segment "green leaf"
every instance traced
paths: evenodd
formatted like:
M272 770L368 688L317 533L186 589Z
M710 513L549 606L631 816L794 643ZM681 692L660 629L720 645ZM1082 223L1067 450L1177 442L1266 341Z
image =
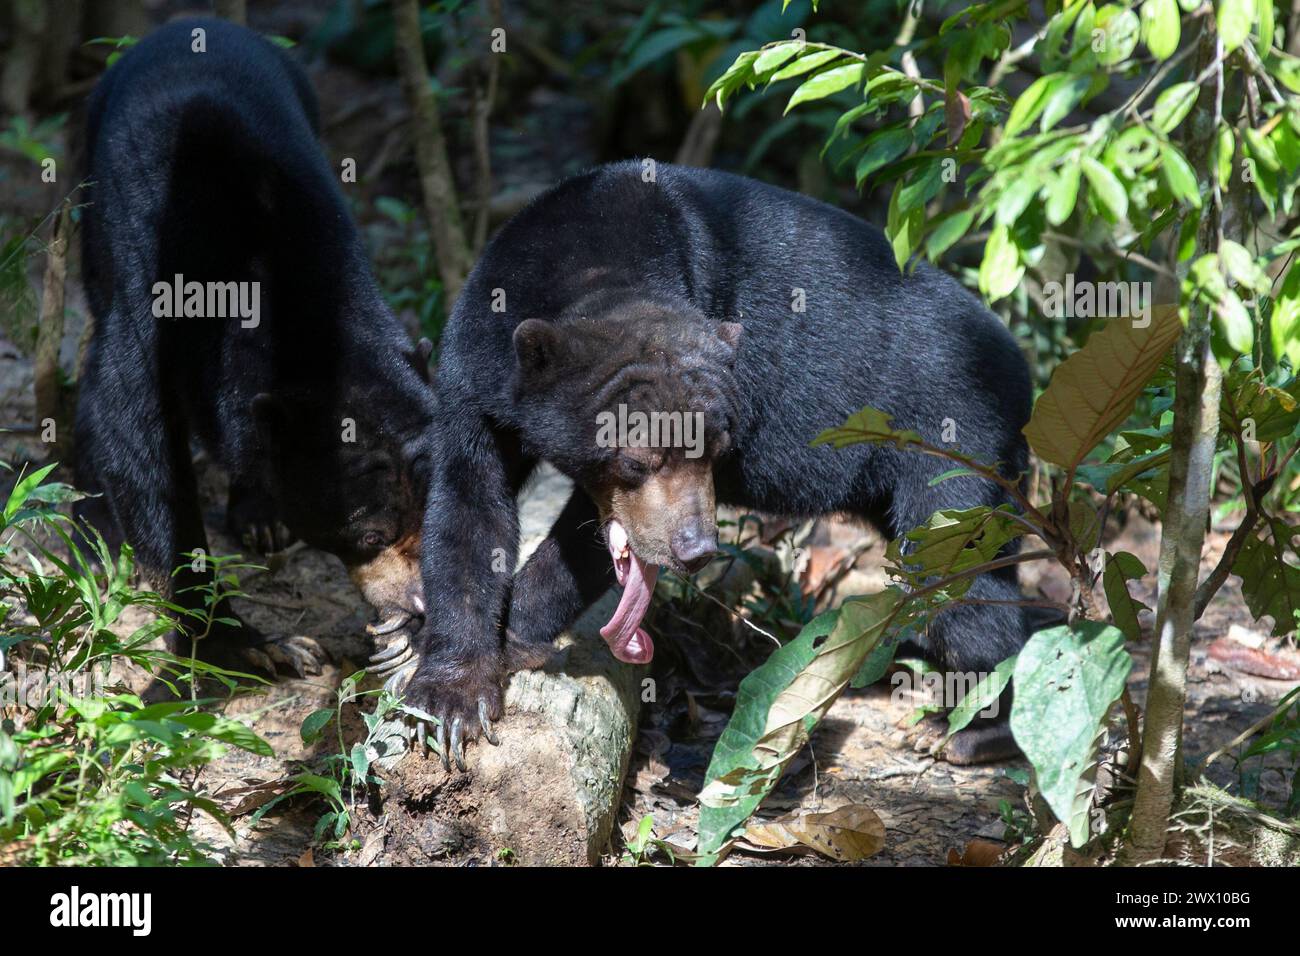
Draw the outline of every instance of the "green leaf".
M1300 262L1292 264L1288 270L1275 300L1270 318L1271 335L1274 354L1279 358L1286 355L1290 360L1293 368L1300 369Z
M1095 784L1096 761L1100 739L1104 736L1106 715L1123 690L1133 662L1124 647L1124 635L1117 627L1081 620L1073 626L1060 626L1035 633L1019 654L1014 671L1015 694L1010 719L1012 734L1033 767L1038 788L1051 810L1069 829L1072 846L1080 846L1088 839L1088 813Z
M965 728L977 714L993 705L999 698L1012 679L1018 656L1014 655L996 665L993 672L984 675L979 681L948 714L947 739L955 734Z
M1281 518L1271 518L1268 522L1269 538L1248 537L1231 569L1241 580L1242 592L1248 607L1256 619L1268 615L1274 619L1273 636L1285 636L1300 627L1300 567L1286 560L1287 552L1295 559L1293 538L1299 531L1290 527Z
M6 523L10 521L18 510L28 500L44 478L57 466L56 462L45 466L20 479L12 489L5 507L3 516Z
M753 64L753 72L760 75L780 66L797 54L802 48L802 44L796 41L786 41L763 50Z
M975 214L975 208L967 208L953 211L938 221L929 234L926 241L926 252L931 261L935 261L955 243L967 233L973 221Z
M700 796L699 848L706 864L714 861L716 853L770 792L787 763L807 742L808 736L864 662L889 625L896 622L907 595L891 587L876 594L846 602L838 611L826 612L809 623L797 638L778 650L739 684L734 712L716 746Z
M1080 164L1067 162L1058 169L1054 178L1050 180L1047 188L1045 214L1049 223L1058 227L1069 218L1075 207L1081 175Z
M1046 98L1054 82L1059 82L1067 74L1050 74L1036 79L1020 96L1009 113L1003 132L1005 137L1010 138L1028 127L1042 112L1046 105Z
M1225 337L1230 348L1242 355L1251 354L1254 337L1254 324L1250 314L1241 301L1236 292L1230 289L1226 289L1221 292L1215 312L1215 320Z
M864 152L857 165L855 172L856 187L860 189L870 174L883 167L904 153L912 143L912 131L905 126L880 130L868 136Z
M1096 11L1095 26L1102 29L1104 33L1101 49L1097 54L1097 61L1106 66L1117 65L1128 59L1136 48L1141 30L1138 17L1130 9L1109 4Z
M801 84L790 97L784 112L787 113L798 104L823 98L850 87L861 84L865 68L863 64L853 63L828 70L815 76Z
M720 110L724 108L726 99L747 83L752 83L753 79L752 66L759 56L758 51L747 51L741 53L727 70L711 84L704 96L703 104L707 104L710 100L715 100Z
M1251 156L1261 165L1270 172L1277 172L1282 168L1280 159L1273 143L1269 137L1253 127L1246 127L1243 132L1244 137Z
M206 736L227 743L244 750L261 756L274 757L274 751L270 744L245 725L235 720L223 717L219 719L206 732Z
M1044 97L1040 129L1046 133L1071 111L1081 101L1092 85L1092 77L1084 74L1066 74L1054 80Z
M1243 358L1233 363L1224 378L1220 416L1221 428L1225 434L1245 433L1250 440L1261 442L1272 442L1291 437L1300 423L1300 378L1293 377L1277 385L1271 384L1262 371L1252 366L1249 360Z
M1113 318L1055 370L1051 381L1037 401L1024 433L1040 458L1071 471L1107 435L1128 418L1140 393L1183 328L1174 307L1152 307L1150 323L1144 328L1136 327L1133 319Z
M677 26L662 29L649 36L634 48L629 58L612 73L608 81L611 86L617 87L638 72L683 47L706 38L702 32L691 26Z
M811 53L801 57L793 63L783 68L771 77L771 83L801 75L826 64L842 55L842 51L836 50L826 50Z
M903 537L889 543L887 555L895 571L915 586L923 585L928 579L960 574L996 558L1006 543L1023 535L1026 529L1016 521L1010 505L995 508L984 505L966 509L949 509L936 512L922 525L907 531Z
M350 755L350 760L353 771L358 782L362 782L366 780L370 765L370 761L364 744L358 742L353 745Z
M1271 284L1269 278L1256 262L1254 256L1244 247L1232 240L1226 239L1221 242L1219 249L1220 260L1228 276L1251 290L1263 293L1267 292Z
M1025 266L1020 261L1019 251L1011 237L1010 228L1004 224L994 226L986 243L978 277L979 288L990 301L995 301L1008 295L1017 288L1025 270Z
M1231 52L1241 46L1250 33L1255 17L1255 0L1216 0L1216 20L1218 32L1222 41L1225 54Z
M1107 556L1103 577L1103 584L1114 622L1131 642L1140 640L1141 632L1137 615L1139 610L1146 609L1146 605L1133 599L1127 588L1127 580L1140 580L1146 573L1146 569L1140 559L1128 552L1121 551Z
M311 713L304 719L300 730L301 738L305 744L310 744L319 739L324 729L334 717L335 713L334 708L322 708Z
M826 429L813 439L811 445L829 444L838 449L861 443L888 444L900 449L923 440L916 431L894 429L890 424L893 416L871 407L866 407L848 416L844 425Z
M1124 187L1114 174L1094 158L1085 156L1082 160L1082 172L1087 179L1103 211L1107 213L1112 222L1118 222L1126 216L1128 207L1128 198Z
M1179 125L1192 109L1197 97L1199 88L1197 83L1190 81L1172 85L1160 93L1153 107L1152 124L1163 133L1169 134Z
M1196 176L1190 164L1177 147L1163 142L1160 146L1160 153L1162 161L1161 170L1170 189L1175 197L1199 209L1202 203Z
M1146 0L1142 7L1142 34L1144 42L1157 60L1163 61L1173 54L1178 48L1180 37L1180 16L1176 0Z
M1221 122L1217 134L1213 159L1215 173L1220 189L1227 189L1233 170L1233 161L1235 146L1233 131L1227 124Z

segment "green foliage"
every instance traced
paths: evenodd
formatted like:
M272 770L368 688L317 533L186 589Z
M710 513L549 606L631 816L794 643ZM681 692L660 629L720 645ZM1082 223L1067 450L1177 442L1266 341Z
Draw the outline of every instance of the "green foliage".
M214 668L148 648L171 624L166 615L182 612L156 594L130 587L133 565L128 547L115 556L90 528L90 559L74 545L69 521L57 507L81 496L67 486L46 481L54 465L18 477L0 515L0 751L0 861L44 864L111 865L201 864L210 861L211 848L191 835L193 813L206 813L228 828L224 812L194 783L201 768L230 746L269 756L270 746L240 722L205 711L197 697L148 705L123 685L115 666L129 662L155 673L230 677ZM158 616L120 638L122 617L132 607ZM211 625L212 616L198 611L191 620L197 632ZM57 546L70 556L66 560L54 552Z
M714 751L700 796L699 850L702 862L712 862L736 829L744 823L778 780L782 771L807 740L812 729L857 672L888 627L906 617L904 594L892 588L876 594L846 602L840 609L820 615L807 625L797 638L773 653L766 662L743 680L738 690L735 710Z
M1104 735L1106 717L1123 690L1132 663L1119 629L1096 622L1082 621L1074 625L1053 628L1035 633L1017 657L1014 679L1016 695L1010 718L1014 737L1033 766L1038 787L1056 817L1067 824L1073 846L1083 846L1089 836L1088 810L1092 802L1098 749Z
M375 200L375 209L384 216L366 227L366 239L375 265L377 278L386 300L394 311L400 313L408 309L416 315L420 334L437 344L446 319L446 302L432 244L423 216L417 208L395 198L384 196ZM436 363L436 350L431 359Z
M346 849L346 838L352 822L351 813L360 796L382 783L374 771L377 766L385 765L400 757L408 747L408 739L400 732L403 726L393 718L404 711L436 725L436 718L402 705L400 700L383 689L361 690L360 686L367 673L361 670L344 679L337 689L335 705L314 711L305 718L300 728L301 739L308 745L323 741L326 731L332 729L334 746L288 777L280 793L257 809L250 820L254 824L273 809L284 802L302 797L323 799L327 808L317 820L313 838L326 849ZM349 708L353 708L367 730L364 739L348 744L343 724ZM376 705L372 711L365 711L360 705L373 696Z

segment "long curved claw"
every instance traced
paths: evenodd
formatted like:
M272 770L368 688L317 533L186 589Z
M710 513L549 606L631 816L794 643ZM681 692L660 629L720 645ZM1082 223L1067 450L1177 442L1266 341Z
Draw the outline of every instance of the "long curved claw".
M411 615L404 611L397 611L383 622L366 626L367 632L374 636L382 636L401 629L410 621Z
M415 669L416 662L413 658L406 661L384 681L384 689L394 697L401 696L404 687Z
M428 749L427 730L425 722L421 720L417 722L416 731L419 752L422 758L427 755Z
M449 772L450 768L449 750L447 744L447 730L445 722L440 721L436 735L437 748L442 760L443 765L445 770Z
M397 650L389 649L371 658L367 669L378 678L386 678L401 670L415 659L415 650L407 644L402 643Z
M264 646L265 652L277 666L277 669L286 669L300 678L310 675L318 675L321 671L321 662L326 656L323 650L317 642L307 636L297 636L278 642L270 642Z
M456 717L453 722L451 734L451 751L458 769L463 772L467 771L467 766L465 761L462 718Z
M369 658L370 664L379 665L410 649L409 640L404 635L394 640L383 649L378 651Z
M492 746L499 746L499 738L495 733L491 722L488 715L488 704L485 698L480 697L478 703L478 713L479 721L485 738Z

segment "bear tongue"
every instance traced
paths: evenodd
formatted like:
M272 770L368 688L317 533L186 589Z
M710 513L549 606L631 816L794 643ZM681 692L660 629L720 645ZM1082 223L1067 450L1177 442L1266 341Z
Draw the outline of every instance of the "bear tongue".
M610 621L599 630L616 659L628 663L647 663L653 658L654 648L652 639L640 626L652 599L659 568L655 565L647 565L628 546L628 535L619 522L613 521L610 526L608 538L609 548L624 589L618 605ZM630 558L622 558L622 552L626 546Z

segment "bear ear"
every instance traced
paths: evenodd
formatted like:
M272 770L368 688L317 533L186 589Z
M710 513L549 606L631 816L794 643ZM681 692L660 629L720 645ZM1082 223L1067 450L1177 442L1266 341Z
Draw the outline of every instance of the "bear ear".
M525 375L535 375L541 373L553 363L558 343L557 335L553 325L546 321L538 319L527 319L518 325L513 334L513 341L519 367Z
M256 431L261 440L267 444L273 443L281 433L287 417L284 403L277 397L269 393L259 393L251 400L250 409Z
M734 352L738 346L743 331L743 327L740 323L734 322L721 322L718 328L717 334L720 340L730 348Z

